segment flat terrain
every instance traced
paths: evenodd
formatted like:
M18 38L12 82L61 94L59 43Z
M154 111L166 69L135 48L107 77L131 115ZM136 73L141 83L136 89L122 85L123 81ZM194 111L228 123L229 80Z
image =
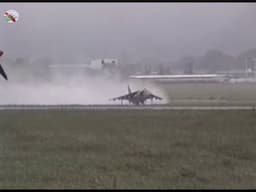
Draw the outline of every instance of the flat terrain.
M172 100L193 99L214 99L230 101L244 101L248 102L249 101L255 103L256 103L256 83L248 83L244 82L246 83L187 83L181 84L183 83L171 84L157 84L157 87L162 89L165 93L166 97L168 97L170 101L172 104Z
M80 111L58 111L52 110L38 111L0 111L0 188L4 189L17 188L72 189L87 188L127 188L132 189L159 188L163 189L170 188L188 188L192 189L221 188L256 188L256 112L252 111L178 111L120 110L92 111L88 110Z

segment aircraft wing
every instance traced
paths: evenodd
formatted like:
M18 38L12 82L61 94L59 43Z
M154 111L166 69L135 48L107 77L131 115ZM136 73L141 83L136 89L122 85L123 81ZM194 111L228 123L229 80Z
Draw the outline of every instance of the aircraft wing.
M6 79L4 80L8 80L8 78L2 66L1 65L0 63L0 74Z
M146 95L146 98L151 99L162 100L162 98L153 94L149 91L146 89L144 89L142 93L145 97Z
M109 99L114 101L117 100L129 100L129 99L131 96L131 94L128 94L121 96L115 98Z
M162 98L158 96L151 94L148 96L153 99L160 100L162 100Z
M130 93L125 95L110 99L111 100L115 101L116 100L128 100L132 98L136 93L137 95L137 91Z

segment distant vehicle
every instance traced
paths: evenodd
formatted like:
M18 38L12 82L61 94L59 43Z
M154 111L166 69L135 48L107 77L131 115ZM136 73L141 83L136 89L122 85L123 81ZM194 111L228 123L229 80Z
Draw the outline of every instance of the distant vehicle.
M5 78L3 79L8 80L8 78L1 64L0 65L0 74ZM0 58L3 54L3 51L0 50Z
M162 98L151 93L151 92L144 88L143 90L140 90L132 92L129 86L128 84L128 94L118 97L109 100L113 100L113 101L117 100L121 100L121 104L123 100L128 100L130 104L131 103L135 105L141 105L139 104L145 105L145 101L149 99L150 99L152 104L153 100L153 99L158 100L162 100Z

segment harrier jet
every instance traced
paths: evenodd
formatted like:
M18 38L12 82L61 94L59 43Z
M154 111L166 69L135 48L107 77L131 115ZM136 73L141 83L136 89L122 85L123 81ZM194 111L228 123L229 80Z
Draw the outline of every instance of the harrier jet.
M1 65L0 63L0 74L6 79L4 80L8 80L7 76L2 66ZM0 50L0 58L3 54L3 51Z
M118 97L112 99L110 99L114 101L117 100L121 100L121 104L123 100L128 100L130 104L131 103L135 105L140 105L140 104L144 105L146 100L149 99L150 99L152 104L153 99L158 100L162 100L162 98L158 96L154 95L149 91L146 89L136 91L132 92L128 84L128 94Z

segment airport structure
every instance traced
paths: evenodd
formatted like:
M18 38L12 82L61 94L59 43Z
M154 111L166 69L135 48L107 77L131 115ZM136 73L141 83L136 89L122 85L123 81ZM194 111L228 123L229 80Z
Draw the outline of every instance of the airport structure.
M190 75L134 75L130 76L130 79L143 80L147 80L156 82L167 83L192 83L190 82L197 83L216 83L225 82L229 80L229 76L228 76L224 74L192 74Z
M91 60L90 64L61 64L49 65L50 70L52 73L63 74L82 74L80 73L87 75L96 75L109 74L114 73L118 66L118 60L116 59L109 58L105 58L103 59L99 59Z

